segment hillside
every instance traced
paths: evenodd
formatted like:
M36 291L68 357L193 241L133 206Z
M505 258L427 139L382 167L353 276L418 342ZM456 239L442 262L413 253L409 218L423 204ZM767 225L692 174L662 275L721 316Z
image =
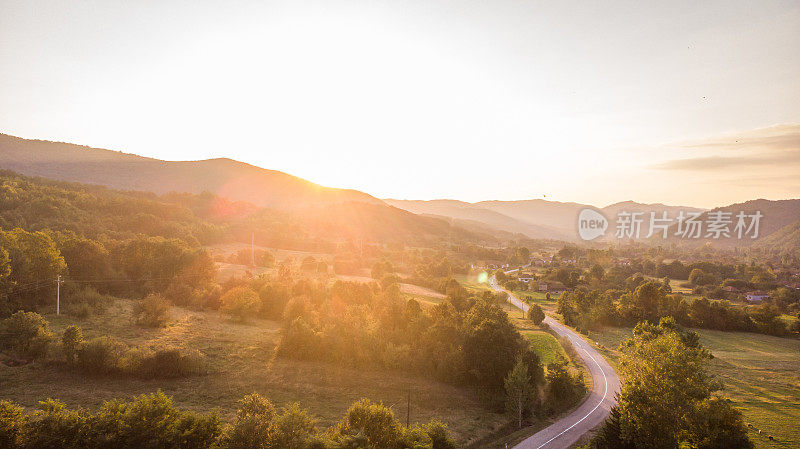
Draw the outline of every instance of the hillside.
M759 241L755 246L778 252L796 252L800 251L800 220L799 220L787 225Z
M709 219L709 213L720 212L730 213L732 222L729 226L731 237L721 237L717 239L706 238L694 239L681 238L674 236L675 225L670 233L670 241L694 244L703 244L709 242L714 245L723 247L746 246L754 244L760 244L763 240L765 246L777 244L782 240L791 236L792 232L789 228L785 233L777 234L779 232L800 220L800 199L776 200L757 199L712 209L702 214L699 219L705 222ZM750 234L744 235L740 240L734 231L737 220L736 215L741 212L750 215L759 212L763 215L759 222L757 239L750 238ZM751 219L747 218L745 225L749 225Z
M315 205L321 205L355 201L376 204L382 201L362 192L324 187L279 171L269 170L229 159L214 159L195 161L164 161L120 152L65 143L24 139L0 133L0 168L9 169L22 174L60 180L102 185L116 189L147 191L163 194L171 191L197 193L207 191L232 200L249 202L258 206L285 210Z
M488 233L471 232L449 224L447 220L421 216L383 204L349 202L314 205L288 211L258 208L246 202L233 202L209 193L200 194L172 193L159 196L149 192L119 191L100 186L22 176L8 170L0 170L0 228L7 229L22 227L32 230L48 229L74 232L79 235L98 239L102 233L112 238L127 239L139 234L173 237L209 244L225 241L249 241L254 233L257 242L270 246L289 248L306 248L329 245L346 239L428 245L449 239L456 241L494 241Z

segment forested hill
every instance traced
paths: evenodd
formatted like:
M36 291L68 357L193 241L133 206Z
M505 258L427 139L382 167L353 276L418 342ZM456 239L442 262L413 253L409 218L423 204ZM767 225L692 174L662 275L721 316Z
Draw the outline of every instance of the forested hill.
M164 161L120 152L65 143L25 139L0 133L0 168L9 169L22 174L62 180L102 185L117 189L148 191L161 194L173 191L194 193L211 192L235 201L246 201L262 207L285 210L318 205L335 204L345 202L362 202L370 204L383 204L380 200L360 191L323 187L305 180L279 171L269 170L229 159L214 159L195 161Z
M787 225L766 237L757 243L757 247L762 247L777 253L791 253L800 254L800 220Z
M245 202L234 202L207 192L199 194L170 193L159 196L151 192L119 191L98 186L22 176L8 170L0 170L0 228L8 230L19 227L29 231L45 230L68 231L87 238L123 240L143 235L182 239L193 245L204 245L227 241L248 241L255 233L256 243L268 246L301 249L321 249L346 240L405 243L424 246L448 239L455 241L475 241L492 238L452 226L444 220L419 216L386 205L351 202L310 206L290 211L283 211L260 208Z

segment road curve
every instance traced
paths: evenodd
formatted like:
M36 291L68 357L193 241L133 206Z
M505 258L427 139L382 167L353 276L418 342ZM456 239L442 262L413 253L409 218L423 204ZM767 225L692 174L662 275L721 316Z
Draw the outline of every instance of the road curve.
M513 449L567 449L583 435L603 422L616 402L616 395L620 389L620 381L616 372L596 350L576 333L548 315L544 321L560 336L565 336L570 340L589 371L593 381L593 389L585 401L570 414L519 443ZM508 301L525 312L529 309L528 305L498 285L493 276L490 281L491 287L497 291L509 293Z

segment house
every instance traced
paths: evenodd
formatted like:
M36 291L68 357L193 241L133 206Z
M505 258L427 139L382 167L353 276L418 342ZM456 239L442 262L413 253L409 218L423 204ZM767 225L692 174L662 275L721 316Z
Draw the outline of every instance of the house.
M522 274L518 277L518 281L521 282L525 283L529 283L535 280L535 276L528 274Z
M735 287L731 286L725 286L727 287L723 287L723 289L725 292L732 293L740 293L740 290Z
M557 296L561 294L567 290L565 286L558 282L551 282L547 283L541 282L538 285L538 290L541 292L546 292L551 294Z
M769 294L765 292L761 291L752 291L747 293L746 292L745 297L748 302L759 302L765 299L769 298Z

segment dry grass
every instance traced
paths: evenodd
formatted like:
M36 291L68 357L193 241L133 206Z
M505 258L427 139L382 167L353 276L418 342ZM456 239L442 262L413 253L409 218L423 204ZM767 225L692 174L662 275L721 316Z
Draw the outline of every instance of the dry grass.
M0 398L14 400L27 407L35 406L37 401L49 397L61 398L70 406L96 407L105 400L161 390L174 397L177 406L200 411L217 410L224 419L232 418L236 409L236 401L246 394L259 392L280 405L295 402L308 409L318 418L320 427L326 428L338 421L352 403L364 396L391 406L399 417L406 418L406 392L412 391L411 422L426 422L435 418L447 423L454 436L463 444L488 435L507 424L507 417L487 409L472 391L418 377L392 372L342 368L325 364L271 359L279 329L277 322L257 320L245 324L233 322L216 312L198 312L174 308L172 322L164 329L144 329L133 326L129 321L131 302L119 300L103 315L81 320L66 316L46 316L58 337L69 324L81 325L86 338L107 334L133 345L144 347L166 344L198 350L207 357L213 372L206 376L169 380L142 380L130 378L92 377L59 369L51 364L39 362L14 369L0 364Z

